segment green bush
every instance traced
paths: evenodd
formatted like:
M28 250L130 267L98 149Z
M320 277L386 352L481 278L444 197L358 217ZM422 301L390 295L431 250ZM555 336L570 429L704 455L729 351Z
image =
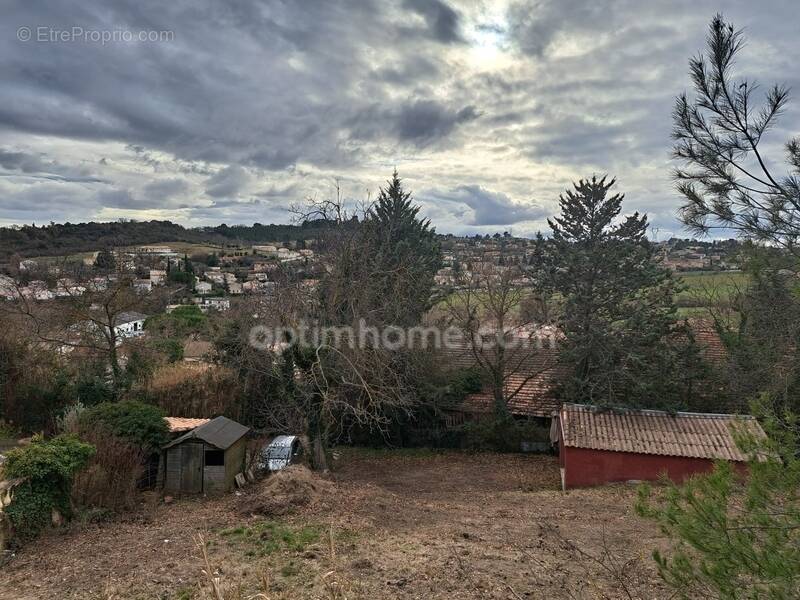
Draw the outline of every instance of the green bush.
M48 441L36 436L29 446L13 449L7 455L7 460L3 467L4 475L7 479L22 478L27 480L15 489L12 502L5 511L13 527L15 536L18 540L23 542L33 538L50 523L53 509L58 510L65 518L70 516L70 493L74 474L86 465L95 452L94 447L81 441L76 437L71 435L61 435Z
M189 335L205 332L208 326L208 318L196 304L176 306L170 313L161 314L148 318L145 323L145 329L150 332L158 334L162 337L184 338Z
M180 361L183 359L183 345L180 340L173 338L160 338L151 341L151 346L157 351L165 355L167 362L172 363Z
M85 411L80 418L81 429L91 431L99 428L103 428L110 433L131 443L147 454L156 453L168 440L168 427L161 410L155 406L135 401L125 401L116 403L106 403L100 404Z
M181 271L171 270L168 276L168 280L172 283L183 284L189 286L193 286L195 281L195 277L192 273Z
M115 393L112 385L102 377L89 375L90 376L82 376L74 383L74 393L80 403L86 406L93 406L105 402L112 401Z

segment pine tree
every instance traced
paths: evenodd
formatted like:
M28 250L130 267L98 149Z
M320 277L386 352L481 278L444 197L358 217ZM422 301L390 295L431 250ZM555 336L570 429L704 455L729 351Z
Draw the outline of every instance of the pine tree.
M646 238L647 217L636 213L618 221L624 195L608 195L616 180L593 178L589 181L581 181L560 197L561 216L548 221L552 231L552 239L541 262L547 266L542 278L545 284L564 298L564 309L560 324L565 337L560 354L568 374L560 391L566 401L603 405L675 408L683 406L690 391L694 370L685 371L689 361L700 361L685 333L676 328L676 311L673 300L677 285L670 273L655 262L653 248Z
M396 325L414 325L419 323L424 313L429 309L435 274L441 265L441 248L429 220L419 218L419 206L413 204L411 191L405 191L396 170L386 188L381 188L379 195L365 222L374 240L375 250L373 257L362 257L369 261L373 279L372 290L374 294L371 304L382 313L383 322Z
M652 552L661 576L675 593L672 597L687 599L789 599L798 597L798 574L800 570L800 548L797 541L800 528L800 460L797 449L800 444L800 423L795 415L772 412L773 400L764 394L750 409L761 420L768 439L757 437L742 427L735 431L739 447L749 458L747 465L748 476L744 480L731 463L719 460L712 473L692 477L682 486L672 485L659 489L642 486L636 508L639 514L655 521L671 542L669 550Z

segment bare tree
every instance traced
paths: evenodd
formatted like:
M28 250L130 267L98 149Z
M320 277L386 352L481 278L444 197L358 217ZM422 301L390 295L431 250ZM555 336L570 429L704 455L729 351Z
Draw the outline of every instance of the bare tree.
M690 60L690 73L697 96L690 100L685 93L678 96L673 116L674 156L685 164L674 172L678 189L686 200L681 209L681 220L692 230L704 234L713 229L734 229L750 239L777 244L799 254L796 244L800 231L800 138L791 139L786 145L789 172L782 175L775 172L761 147L764 137L784 108L788 99L788 88L776 84L768 90L763 104L753 99L758 87L753 81L733 79L733 64L744 43L742 33L717 14L710 25L706 53Z
M396 174L375 203L361 203L353 209L347 207L338 185L334 199L320 201L310 200L306 206L292 208L299 221L323 221L323 234L317 242L318 253L324 269L315 297L298 302L292 300L270 312L270 319L281 326L300 327L315 333L289 345L290 340L273 340L270 360L259 367L266 376L283 389L288 403L278 407L266 399L263 408L267 420L276 425L302 423L312 444L314 466L320 469L328 468L324 450L327 443L353 425L381 430L387 426L393 413L410 411L415 401L411 383L419 355L412 351L385 347L383 336L371 332L400 324L407 325L417 319L429 300L430 288L424 282L432 279L438 259L414 250L420 245L430 254L438 252L433 232L417 215ZM290 286L282 286L287 294Z
M61 298L39 301L15 283L15 299L3 304L0 310L23 317L29 325L29 331L35 338L62 353L78 350L86 351L104 357L108 364L115 387L120 388L122 371L119 358L119 347L123 339L119 327L127 313L141 310L145 300L133 290L131 277L122 273L106 275L82 282L61 279L58 286Z
M532 321L536 314L547 314L547 310L542 312L523 310L534 293L526 281L523 270L517 266L508 267L495 265L484 261L469 271L463 271L457 275L453 292L447 296L443 303L449 322L461 330L465 344L474 361L490 382L497 416L507 416L509 404L531 380L538 377L555 366L558 357L554 351L557 334L551 324Z

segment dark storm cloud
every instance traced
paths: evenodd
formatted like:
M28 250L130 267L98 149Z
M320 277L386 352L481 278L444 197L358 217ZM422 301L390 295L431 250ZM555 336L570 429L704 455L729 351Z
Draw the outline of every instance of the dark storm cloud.
M597 173L616 175L627 194L626 208L650 211L663 227L678 229L674 216L679 202L669 180L670 114L675 95L688 88L687 59L703 47L706 25L720 4L707 0L644 3L638 0L517 0L508 5L464 0L310 0L306 1L128 0L64 0L52 3L12 0L0 22L0 127L0 221L67 219L76 220L160 210L191 223L288 220L285 207L308 196L323 197L335 177L346 182L353 197L378 186L395 165L442 231L538 222L555 210L555 199L571 180ZM743 0L724 2L725 15L747 31L748 44L737 68L763 85L784 81L796 89L793 103L766 141L776 148L800 127L796 2L775 0L757 5ZM52 29L172 31L172 40L153 43L21 42L16 37L20 26ZM534 206L521 201L533 197L546 204Z

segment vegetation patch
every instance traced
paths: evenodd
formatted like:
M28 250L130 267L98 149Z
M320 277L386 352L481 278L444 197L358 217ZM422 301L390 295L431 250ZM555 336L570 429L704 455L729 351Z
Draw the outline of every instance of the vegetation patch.
M27 541L35 537L53 520L56 513L69 518L71 512L70 495L74 474L86 465L95 452L95 448L71 435L63 435L49 440L35 438L29 446L14 449L8 453L2 475L8 479L22 479L26 481L16 489L11 503L5 511L14 528L15 537L20 541Z
M240 526L223 530L219 533L223 538L227 539L230 546L241 545L246 548L245 554L249 556L267 556L281 551L300 552L319 541L323 531L323 526L312 524L301 526L293 526L272 521L262 521L250 526Z

